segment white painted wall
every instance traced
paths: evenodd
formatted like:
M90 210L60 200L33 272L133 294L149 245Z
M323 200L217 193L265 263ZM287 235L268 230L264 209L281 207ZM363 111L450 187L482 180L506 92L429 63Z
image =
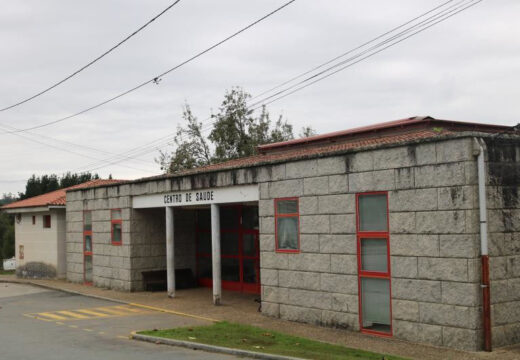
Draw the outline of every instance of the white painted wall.
M43 212L29 212L21 214L20 222L15 221L15 255L17 262L17 266L21 266L31 262L42 262L56 267L58 277L64 277L66 272L65 231L65 209L53 209ZM51 228L43 228L43 216L51 214ZM24 246L24 259L20 259L20 245ZM37 218L33 226L32 219L33 215Z

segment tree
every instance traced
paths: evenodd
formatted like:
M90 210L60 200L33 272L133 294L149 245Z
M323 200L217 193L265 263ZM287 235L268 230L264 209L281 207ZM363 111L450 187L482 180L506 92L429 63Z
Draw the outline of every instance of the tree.
M99 179L98 174L84 173L74 173L68 172L60 177L55 174L37 176L33 174L28 180L26 184L26 188L24 193L19 193L20 200L43 194L60 189L83 183L95 179Z
M304 138L313 136L317 134L315 130L311 127L309 126L305 126L307 127L302 127L299 136L301 137L299 138Z
M160 156L156 160L164 171L171 173L237 158L254 155L256 154L258 145L269 143L289 140L294 138L292 126L280 115L275 123L271 123L270 115L265 106L261 108L260 114L256 115L253 110L248 108L247 101L252 97L240 88L236 87L225 93L224 99L216 114L210 116L214 120L212 129L207 139L202 135L202 125L192 113L189 105L185 104L182 116L186 123L185 127L179 126L174 141L175 148L173 152L160 152Z
M0 259L5 259L10 258L14 256L14 248L15 244L14 233L14 217L4 212L0 212ZM0 199L0 206L8 204L17 200L14 195L9 193L10 194L4 194ZM1 262L0 266L2 266Z

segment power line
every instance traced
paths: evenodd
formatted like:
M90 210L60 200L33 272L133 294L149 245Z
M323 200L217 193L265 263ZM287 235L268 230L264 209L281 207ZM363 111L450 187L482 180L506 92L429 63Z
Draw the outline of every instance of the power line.
M409 24L446 5L455 0L449 0L428 11L390 30L362 44L339 55L294 77L287 80L282 83L260 93L252 97L251 100L258 98L296 80L337 60L355 51L360 49L389 34Z
M171 4L139 28L112 47L88 63L64 78L45 89L25 99L6 107L0 109L0 113L1 112L8 110L23 104L32 100L46 93L60 85L70 79L95 63L116 49L149 25L154 21L165 13L182 0L176 0Z
M0 134L24 132L52 125L72 118L93 110L122 97L160 79L181 67L189 63L217 47L221 45L242 33L264 20L285 8L297 0L291 0L250 24L246 26L220 41L182 62L158 75L136 86L102 102L71 115L52 121L20 130L5 132Z
M445 20L470 7L482 1L482 0L472 4L466 0L463 0L442 10L412 26L375 45L368 50L365 50L361 53L330 67L316 75L314 75L289 88L289 89L313 79L318 76L361 56L371 50L375 50L392 41L404 37L388 46L361 59L333 73L336 73L384 50L410 37L415 35L440 22ZM275 87L270 90L277 89L290 82L327 65L344 56L362 48L367 45L392 33L431 13L454 1L450 0L380 35L371 40L328 61ZM255 110L262 106L278 100L300 90L296 89L297 90L266 103L267 100L273 97L273 95L267 97L249 106L248 109ZM202 126L202 132L207 131L216 120ZM117 163L117 161L113 160L104 165L92 169L96 170L102 167ZM404 35L418 29L422 29L406 37ZM309 86L316 82L323 80L321 78L301 88ZM151 152L149 147L141 151ZM212 118L211 116L201 122L203 123ZM287 89L280 92L282 93L288 91ZM139 149L139 147L131 150Z
M447 16L443 15L440 20L435 21L431 24L417 31L394 42L351 63L347 60L333 66L300 82L265 98L252 104L253 110L255 110L261 107L272 103L295 93L305 88L329 77L379 53L433 26L448 19L457 14L469 8L474 6L483 1L484 0L479 0L473 3L470 3L475 0L471 0L470 2L458 7L454 10L449 11ZM345 63L349 63L348 64L333 72L323 76L309 83L309 81ZM282 95L269 101L265 101L278 95ZM303 85L287 93L286 92L298 86L299 85ZM398 39L396 37L392 40ZM383 44L388 42L387 40Z

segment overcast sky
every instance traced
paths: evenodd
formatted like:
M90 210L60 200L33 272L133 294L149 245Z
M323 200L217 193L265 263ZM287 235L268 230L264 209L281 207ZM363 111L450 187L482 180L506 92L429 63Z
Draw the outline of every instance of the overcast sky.
M134 160L103 166L110 153L121 153L173 133L180 121L183 102L189 103L200 120L205 120L220 104L226 90L238 85L255 95L344 52L444 2L439 0L326 0L298 0L290 6L220 47L163 78L159 85L152 84L105 106L69 120L22 135L48 145L10 134L0 134L0 193L23 191L26 179L33 173L37 175L96 169L100 176L129 179L158 174L160 170L153 160L159 154L156 149ZM283 114L297 130L308 124L322 133L418 115L429 115L436 118L513 125L519 122L520 76L520 0L486 0L468 10L369 59L269 106L271 115ZM53 0L17 0L3 3L0 18L0 109L31 95L74 71L115 44L169 5L172 1L101 0L79 1ZM179 4L117 50L63 85L30 102L0 114L0 126L30 127L75 113L152 78L259 18L285 2L280 0L182 0ZM106 153L75 146L70 143L92 147Z

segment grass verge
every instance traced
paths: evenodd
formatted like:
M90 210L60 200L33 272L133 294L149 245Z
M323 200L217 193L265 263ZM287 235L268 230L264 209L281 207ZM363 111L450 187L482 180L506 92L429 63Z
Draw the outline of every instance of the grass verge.
M310 359L331 360L402 360L403 358L344 347L289 335L252 326L225 322L220 322L207 326L189 327L160 330L140 331L139 334L175 339L244 350Z
M0 270L0 275L10 275L15 274L15 270Z

